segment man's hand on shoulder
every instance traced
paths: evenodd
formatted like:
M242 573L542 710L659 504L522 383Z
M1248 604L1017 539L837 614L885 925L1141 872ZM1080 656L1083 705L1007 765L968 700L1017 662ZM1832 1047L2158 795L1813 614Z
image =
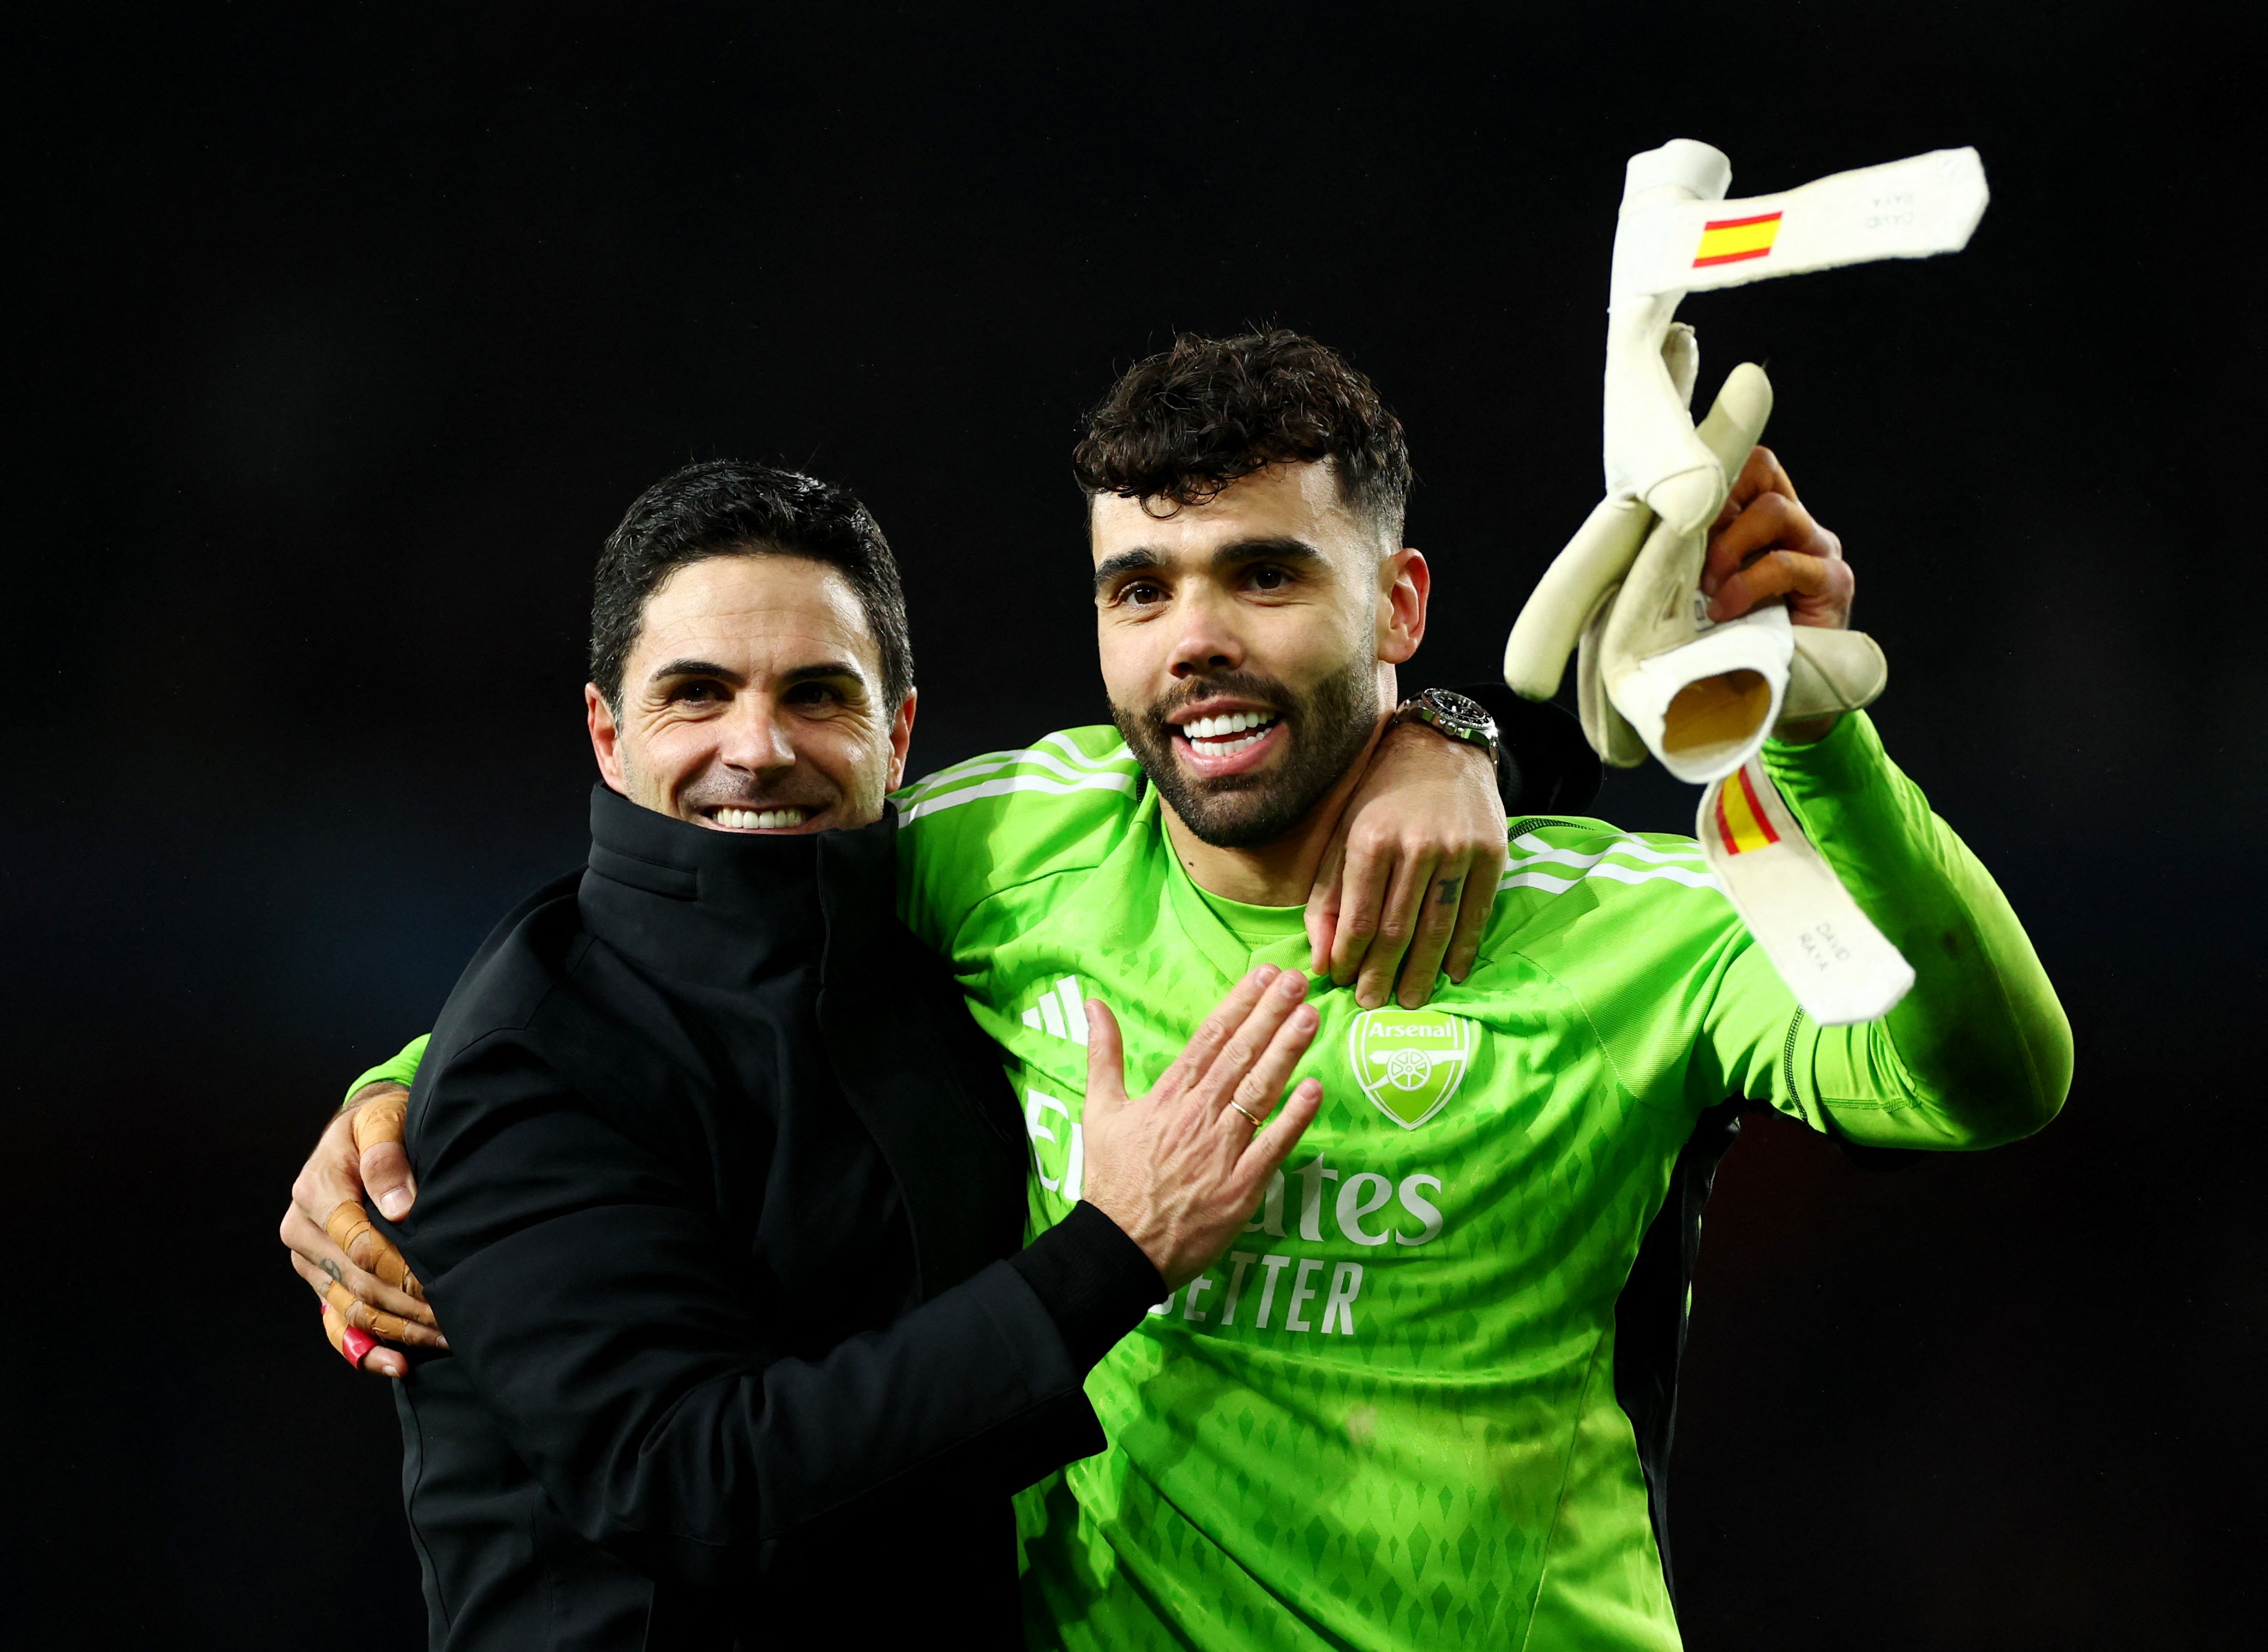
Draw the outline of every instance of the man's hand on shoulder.
M398 1083L372 1083L356 1094L331 1121L298 1176L278 1235L292 1253L291 1265L321 1300L325 1332L335 1348L359 1369L395 1378L408 1374L407 1360L379 1340L411 1346L447 1347L420 1286L398 1250L372 1225L361 1200L371 1196L391 1221L409 1210L416 1193L402 1142L409 1091Z
M1767 602L1785 598L1793 624L1830 629L1848 628L1856 581L1837 535L1818 524L1800 501L1790 478L1771 449L1753 447L1709 535L1701 589L1711 599L1710 617L1719 623L1738 617ZM1837 719L1830 717L1781 726L1776 737L1798 743L1816 741L1832 729Z
M1325 850L1306 909L1314 972L1352 986L1364 1008L1380 1008L1393 996L1407 1009L1427 1002L1440 972L1461 983L1473 968L1506 859L1506 819L1494 762L1484 748L1446 737L1419 724L1388 727Z

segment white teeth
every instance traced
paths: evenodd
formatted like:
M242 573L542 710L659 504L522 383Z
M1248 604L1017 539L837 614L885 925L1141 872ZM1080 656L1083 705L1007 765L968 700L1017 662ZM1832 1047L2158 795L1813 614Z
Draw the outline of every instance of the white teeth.
M1183 726L1183 733L1189 740L1215 739L1270 724L1276 719L1273 714L1256 712L1239 712L1213 717L1198 719ZM1243 741L1239 746L1251 742Z
M733 830L779 830L800 824L806 812L799 808L758 810L727 808L719 808L715 817L719 825Z

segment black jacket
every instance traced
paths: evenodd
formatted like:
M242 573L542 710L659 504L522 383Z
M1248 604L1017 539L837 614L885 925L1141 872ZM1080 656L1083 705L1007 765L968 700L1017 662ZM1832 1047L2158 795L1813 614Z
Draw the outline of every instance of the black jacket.
M399 1384L406 1495L437 1648L650 1648L877 1641L909 1629L1001 1647L1019 1641L1011 1492L1105 1443L1080 1387L1085 1370L1165 1289L1138 1247L1090 1206L1022 1251L1026 1145L997 1051L975 1028L945 970L894 918L894 816L865 830L779 839L716 833L663 816L598 788L588 868L536 893L484 943L446 1005L413 1091L408 1131L419 1198L396 1232L453 1345Z

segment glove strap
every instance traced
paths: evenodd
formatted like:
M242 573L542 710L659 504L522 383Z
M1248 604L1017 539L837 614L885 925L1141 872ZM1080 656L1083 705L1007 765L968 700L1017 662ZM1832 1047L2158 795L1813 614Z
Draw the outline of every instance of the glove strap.
M1911 966L1856 904L1819 852L1810 844L1757 759L1709 785L1703 793L1695 832L1709 865L1746 926L1807 1014L1824 1026L1879 1020L1900 1001L1915 980Z

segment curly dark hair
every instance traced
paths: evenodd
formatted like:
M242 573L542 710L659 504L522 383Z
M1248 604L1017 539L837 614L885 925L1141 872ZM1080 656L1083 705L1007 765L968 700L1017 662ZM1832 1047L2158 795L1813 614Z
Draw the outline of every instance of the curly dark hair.
M605 542L594 574L589 654L590 679L619 714L624 667L641 629L646 601L676 568L719 556L770 554L807 558L842 572L860 604L879 653L883 700L894 711L913 685L913 659L900 572L878 523L850 490L798 472L722 459L688 465L642 492Z
M1289 329L1273 328L1222 339L1181 334L1170 348L1131 366L1086 417L1073 457L1074 476L1090 499L1104 493L1182 505L1204 504L1231 483L1276 462L1330 461L1344 502L1398 543L1413 476L1401 422L1381 401L1368 378L1329 347Z

